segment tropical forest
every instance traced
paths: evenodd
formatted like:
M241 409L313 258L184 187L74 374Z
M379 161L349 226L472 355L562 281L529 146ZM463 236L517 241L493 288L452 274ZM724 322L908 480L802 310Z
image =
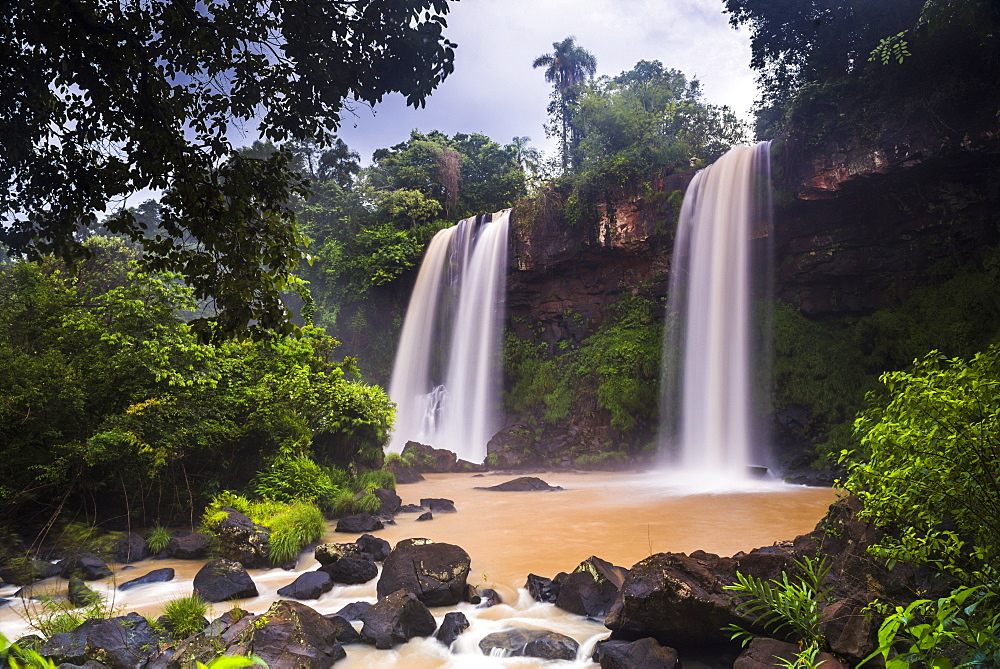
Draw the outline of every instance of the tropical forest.
M595 667L606 669L943 669L1000 667L1000 4L995 0L504 0L10 0L0 14L0 553L0 667L105 669Z

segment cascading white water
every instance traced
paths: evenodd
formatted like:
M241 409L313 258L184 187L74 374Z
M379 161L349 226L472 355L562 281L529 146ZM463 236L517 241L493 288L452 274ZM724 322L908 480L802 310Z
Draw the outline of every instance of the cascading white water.
M664 368L661 407L661 443L672 455L673 463L692 475L728 480L746 478L752 464L759 464L757 431L752 415L754 365L766 356L752 344L753 332L752 312L755 285L751 240L768 228L770 212L769 141L752 147L738 146L694 177L685 194L675 240L664 346Z
M460 458L481 463L486 456L486 443L498 428L499 352L506 280L509 209L487 218L469 218L437 234L428 248L406 314L388 393L397 406L396 427L388 449L399 453L407 441L414 440L454 451Z

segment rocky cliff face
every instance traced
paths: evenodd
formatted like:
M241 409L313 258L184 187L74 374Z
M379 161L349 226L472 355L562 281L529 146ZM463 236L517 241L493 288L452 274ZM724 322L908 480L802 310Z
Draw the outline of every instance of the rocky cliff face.
M820 147L805 146L803 140L789 141L779 146L774 159L782 176L778 180L779 202L775 220L776 294L809 315L818 316L866 312L892 304L943 267L954 267L980 258L986 247L997 243L1000 225L1000 127L987 127L965 133L931 131L930 125L912 125L873 144L851 138Z

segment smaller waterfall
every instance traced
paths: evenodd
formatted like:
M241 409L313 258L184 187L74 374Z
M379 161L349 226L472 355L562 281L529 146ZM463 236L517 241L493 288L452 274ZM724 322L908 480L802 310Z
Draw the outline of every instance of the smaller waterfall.
M750 147L736 147L694 177L685 194L675 240L664 342L664 365L661 402L661 444L684 471L716 479L739 479L747 477L751 465L761 463L760 441L751 409L754 396L756 363L764 363L766 347L754 346L753 302L757 280L751 240L768 235L770 224L770 193L769 142Z
M481 463L485 457L487 443L499 426L498 409L500 383L499 356L506 278L508 229L510 209L491 216L465 219L455 226L438 232L429 245L407 309L388 393L397 406L396 426L388 450L400 452L408 440L415 440L455 452L462 459Z

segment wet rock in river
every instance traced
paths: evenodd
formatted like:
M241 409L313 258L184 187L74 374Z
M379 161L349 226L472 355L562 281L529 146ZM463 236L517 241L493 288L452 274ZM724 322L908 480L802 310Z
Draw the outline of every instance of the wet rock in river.
M575 660L580 645L572 638L552 631L532 629L515 628L490 634L485 637L480 641L479 646L483 653L489 655L493 649L501 649L509 656L517 657L521 656L539 658L549 660Z
M112 551L115 561L119 563L129 563L142 560L149 556L148 548L146 540L140 535L134 532L130 532L121 536L112 546Z
M564 489L560 486L552 486L538 477L524 476L497 485L486 487L476 487L475 489L481 490L504 491L558 491Z
M225 507L221 510L227 512L227 516L214 527L217 543L218 555L241 564L248 569L257 569L270 567L270 531L265 526L255 523L247 516L231 508Z
M349 621L353 621L360 620L364 612L371 608L372 604L368 602L360 601L348 604L334 614L344 618Z
M597 643L593 656L593 660L601 665L601 669L632 669L639 667L646 669L675 669L678 665L678 654L674 649L662 646L653 638L648 637L635 641L605 640Z
M163 568L153 570L142 576L122 583L118 587L119 590L126 590L141 585L166 582L171 581L175 575L175 570L172 568Z
M146 660L157 653L161 639L144 618L136 613L104 620L90 618L71 632L52 635L39 649L40 654L59 664L66 663L77 665L96 662L115 669L123 669L143 666Z
M291 583L277 590L277 594L281 596L299 600L317 599L323 594L331 590L334 582L330 574L323 571L314 571L301 574Z
M343 517L338 520L335 531L347 533L361 534L383 529L384 525L378 517L374 515L365 513L361 513L355 515Z
M379 514L395 514L399 509L402 502L401 498L392 490L381 488L375 488L372 492L380 501Z
M433 516L432 512L428 511L421 514L421 515L416 518L416 521L428 521L433 520Z
M452 500L443 498L422 498L420 501L420 506L435 513L453 513L457 511Z
M85 580L96 580L107 577L111 575L111 571L107 564L96 555L92 553L81 553L65 559L59 563L60 569L60 575L66 578L75 575Z
M574 572L561 578L559 582L559 589L555 602L556 606L569 612L603 619L617 599L628 571L595 556L591 556L577 567Z
M440 627L435 634L435 638L445 646L450 647L457 637L470 627L470 623L465 615L460 612L455 611L447 613Z
M405 643L415 637L424 637L432 635L436 628L436 623L428 608L414 593L403 590L397 590L383 597L362 615L363 626L361 632L361 640L380 649L389 649L399 644Z
M391 551L391 547L388 541L374 536L370 534L364 534L355 542L362 552L370 556L372 560L379 562L384 561Z
M382 598L398 590L402 589L412 593L428 606L452 606L463 600L471 563L468 553L457 545L429 542L425 539L411 539L400 542L386 559L377 586L378 597Z
M201 533L193 532L180 532L173 534L165 549L168 556L177 559L192 559L196 560L205 558L211 541L209 537Z
M320 567L321 571L327 573L335 583L346 584L358 584L365 583L375 578L378 574L378 570L374 561L365 553L356 557L346 557Z
M219 602L234 599L256 597L258 593L256 586L244 567L239 563L223 558L218 558L205 564L194 577L193 586L194 594L209 602Z

